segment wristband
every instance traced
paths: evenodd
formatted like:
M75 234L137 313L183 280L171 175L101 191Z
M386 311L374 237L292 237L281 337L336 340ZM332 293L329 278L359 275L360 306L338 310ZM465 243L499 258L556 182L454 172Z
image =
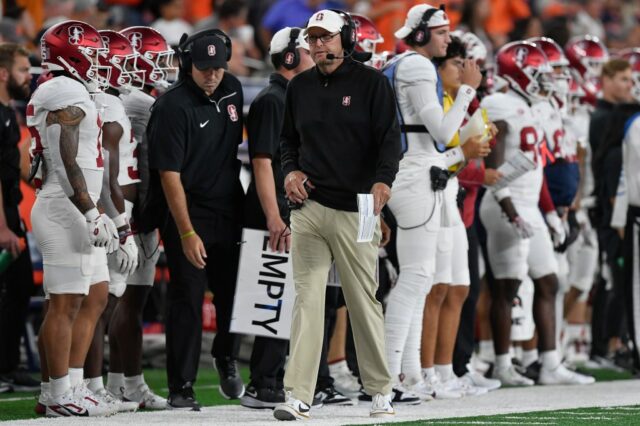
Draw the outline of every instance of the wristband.
M180 239L183 240L191 236L196 235L196 232L193 230L191 230L187 232L181 235L180 234Z
M85 217L87 222L92 222L96 220L100 215L100 214L97 208L95 207L91 209L84 213L84 217Z
M114 224L118 229L128 225L127 217L126 213L122 213L112 219L114 223Z
M493 194L496 200L499 202L506 198L511 196L509 187L504 187L494 192Z

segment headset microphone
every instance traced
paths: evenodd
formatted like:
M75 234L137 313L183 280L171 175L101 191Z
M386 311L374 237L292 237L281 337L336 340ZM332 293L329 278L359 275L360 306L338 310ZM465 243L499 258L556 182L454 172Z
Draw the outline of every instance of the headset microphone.
M343 59L347 58L351 56L352 52L350 52L343 56L335 56L334 54L330 53L327 54L326 57L329 60L339 59Z

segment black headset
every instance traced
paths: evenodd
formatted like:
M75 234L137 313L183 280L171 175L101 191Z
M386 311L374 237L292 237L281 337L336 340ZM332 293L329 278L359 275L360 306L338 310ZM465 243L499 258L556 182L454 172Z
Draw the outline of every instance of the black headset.
M342 46L344 50L346 55L350 55L355 48L357 41L357 31L355 23L349 14L341 10L337 9L328 9L340 15L344 19L345 23L342 27L340 31L340 35Z
M301 30L300 28L293 28L290 30L289 41L287 47L281 52L282 58L282 64L285 69L289 70L293 70L299 65L300 61L300 55L299 55L297 43Z
M424 46L428 44L431 38L431 32L428 26L429 21L439 10L444 12L445 8L444 4L440 4L439 8L430 8L425 11L419 23L407 37L408 41L417 46Z
M207 36L216 36L223 40L226 48L226 61L229 62L232 54L232 45L231 40L228 35L221 30L217 29L210 29L201 31L189 36L185 32L181 37L178 48L178 53L180 69L189 72L191 71L192 61L191 50L195 41Z

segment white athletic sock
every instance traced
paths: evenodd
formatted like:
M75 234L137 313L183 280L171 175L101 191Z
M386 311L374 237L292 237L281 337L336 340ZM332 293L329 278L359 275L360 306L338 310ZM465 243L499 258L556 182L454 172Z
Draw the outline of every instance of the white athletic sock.
M481 340L479 343L479 347L478 356L481 360L486 361L492 362L495 358L494 346L492 340Z
M555 350L546 351L541 353L540 356L542 367L547 370L554 370L560 365L561 361L558 351L554 349Z
M82 382L83 378L83 369L81 368L69 368L69 377L71 386L74 387L78 385Z
M103 376L97 376L99 377L90 378L89 377L87 386L90 391L94 393L96 393L104 388Z
M572 342L581 339L584 331L584 327L583 324L566 324L564 332L565 332L567 342Z
M520 345L516 346L512 346L510 352L512 358L517 360L522 361L523 355L522 357L523 351L522 346L518 346Z
M47 394L51 392L51 387L49 382L41 382L40 384L41 394Z
M50 378L50 385L51 395L54 400L62 396L71 388L70 379L69 374L57 379Z
M506 353L508 354L496 355L496 368L501 369L506 369L510 367L512 365L511 358L510 354Z
M538 351L537 349L533 349L531 350L527 350L523 351L522 360L522 365L526 367L537 361L539 357Z
M431 367L427 368L422 368L422 371L423 377L428 378L429 378L433 377L436 373L435 369L434 367Z
M438 365L437 363L434 367L436 372L440 377L440 379L444 382L449 380L453 378L454 374L452 364Z
M125 386L125 381L124 373L115 373L109 372L107 376L107 389L112 393L116 394L120 394Z
M127 393L131 393L137 390L139 386L145 384L144 376L142 374L130 377L126 377L124 378L125 386L125 392Z

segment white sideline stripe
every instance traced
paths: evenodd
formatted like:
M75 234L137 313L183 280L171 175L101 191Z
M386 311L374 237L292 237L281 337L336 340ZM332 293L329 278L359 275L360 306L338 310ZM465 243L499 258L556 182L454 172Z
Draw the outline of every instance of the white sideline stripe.
M593 407L610 407L640 405L640 380L627 380L623 381L602 382L586 386L537 386L529 388L501 389L482 396L465 398L461 400L437 400L411 407L396 406L397 415L392 419L383 419L396 422L503 414L511 414L535 411L544 411ZM90 420L91 425L139 424L202 425L211 426L213 420L216 425L245 425L256 426L261 425L274 426L276 422L270 410L254 410L235 405L204 407L201 412L167 411L140 411L136 413L122 413L109 418L94 418ZM312 419L304 422L305 426L319 425L324 426L335 425L380 423L381 419L372 419L368 417L370 405L366 403L353 407L339 407L323 408L311 411ZM474 420L473 424L550 424L534 419L518 419L513 422ZM12 422L21 425L51 425L51 419L35 419ZM83 418L64 418L64 426L87 426L87 420ZM602 420L613 413L582 413L580 417ZM549 417L559 420L567 418L549 413ZM452 420L451 424L463 423L458 420Z
M32 395L33 396L26 397L22 397L6 398L0 399L0 403L5 402L11 402L28 400L32 400L36 401L36 396Z

